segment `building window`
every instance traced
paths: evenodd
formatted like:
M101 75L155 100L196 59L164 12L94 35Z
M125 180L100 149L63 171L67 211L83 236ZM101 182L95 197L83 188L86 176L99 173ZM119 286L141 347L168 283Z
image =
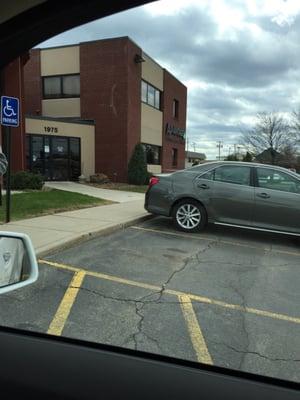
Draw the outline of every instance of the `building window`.
M142 81L141 92L141 101L159 110L161 109L161 94L160 90L157 89L148 83L144 81Z
M159 146L147 144L142 144L143 147L145 152L145 160L147 164L157 165L161 165L160 164L161 147Z
M80 97L80 74L74 75L67 75L55 76L43 77L43 99L66 98Z
M160 102L161 96L161 92L158 90L156 90L155 93L155 108L160 109L161 109L161 100Z
M142 82L142 102L148 103L147 102L147 83L143 81Z
M172 150L172 166L177 166L178 158L178 149L174 148Z
M179 113L179 101L175 99L173 101L173 107L172 112L173 118L176 118L177 120Z

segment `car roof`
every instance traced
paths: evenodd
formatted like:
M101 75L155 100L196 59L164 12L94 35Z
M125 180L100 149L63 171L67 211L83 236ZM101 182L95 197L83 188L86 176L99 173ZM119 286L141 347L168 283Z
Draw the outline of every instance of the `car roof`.
M299 179L299 174L289 170L286 168L270 164L265 164L254 162L233 161L211 161L213 162L208 162L197 165L189 168L189 170L193 170L195 171L199 170L202 166L206 166L205 170L209 166L213 167L217 166L228 165L256 167L263 168L271 168L275 170L291 174L292 175Z

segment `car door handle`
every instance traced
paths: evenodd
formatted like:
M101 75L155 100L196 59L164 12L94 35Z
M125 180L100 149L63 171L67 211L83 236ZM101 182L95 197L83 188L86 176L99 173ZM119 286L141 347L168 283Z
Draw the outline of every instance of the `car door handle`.
M198 184L197 187L201 189L209 189L209 186L206 184Z
M264 193L258 193L257 196L262 198L265 199L272 197L268 194L263 192Z

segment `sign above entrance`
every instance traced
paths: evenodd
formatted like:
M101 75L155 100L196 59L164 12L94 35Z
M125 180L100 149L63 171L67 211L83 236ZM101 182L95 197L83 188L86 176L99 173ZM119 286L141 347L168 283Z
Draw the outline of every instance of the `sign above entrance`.
M19 99L14 97L2 96L1 97L1 124L5 126L16 127L20 126L19 125Z
M183 141L185 140L185 130L180 128L176 128L176 127L168 123L167 122L165 133L167 137L171 139L172 138L177 138Z
M58 133L58 128L56 127L44 126L44 131L48 133Z

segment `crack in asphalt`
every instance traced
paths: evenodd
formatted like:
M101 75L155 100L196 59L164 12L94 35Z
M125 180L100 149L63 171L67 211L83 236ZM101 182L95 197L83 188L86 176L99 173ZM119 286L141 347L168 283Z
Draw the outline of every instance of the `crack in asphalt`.
M195 254L185 259L184 260L184 264L178 269L172 272L168 279L162 285L160 290L143 297L142 299L153 296L158 295L158 299L154 302L159 302L166 288L170 283L174 276L184 271L191 260L195 259L201 264L202 261L199 258L200 254L203 254L207 251L211 249L213 245L218 243L220 241L216 240L215 242L208 243L206 246Z
M147 337L143 331L143 325L144 319L145 317L143 313L143 309L147 303L146 298L158 295L158 298L154 301L151 302L158 304L160 301L166 288L166 287L171 281L175 275L183 271L186 267L192 258L193 257L190 257L186 259L185 258L184 262L183 266L182 266L178 269L172 272L168 279L162 284L161 289L157 292L148 294L144 296L137 301L135 303L135 310L136 314L139 318L139 320L137 326L137 330L134 334L133 337L135 348L136 351L138 348L138 337L139 335L143 335Z
M102 293L98 291L82 287L72 285L68 288L83 290L104 298L110 300L124 302L130 302L134 303L139 302L137 303L152 304L180 304L183 302L175 301L168 301L148 300L143 300L143 298L139 299L125 298L109 296ZM154 292L156 293L149 294L145 296L144 297L144 298L149 297L154 294L160 293L158 292Z
M245 337L246 343L246 348L248 351L250 344L250 342L249 333L247 329L246 322L246 302L245 295L238 289L241 285L241 277L239 273L238 276L238 286L234 286L233 283L229 287L240 297L241 301L240 307L241 306L243 311L245 311L240 314L241 316L241 328L244 334L243 336ZM241 353L244 355L241 358L238 369L242 369L243 364L245 361L246 355L248 354L246 350L245 352Z
M143 327L143 322L145 317L142 311L145 305L145 303L137 302L135 302L135 312L139 320L137 324L137 330L133 335L134 346L135 350L138 350L138 336L140 335L144 335L145 337L145 333L143 331L142 333Z
M255 355L259 357L263 358L270 361L274 361L293 362L300 362L300 359L286 358L279 358L275 357L275 358L267 356L267 355L260 353L256 351L252 351L248 349L247 350L243 350L235 348L235 347L223 342L219 342L212 340L209 339L208 342L211 343L218 345L220 345L226 347L235 352L243 354L248 354ZM240 369L241 369L240 365L239 368Z
M202 262L199 258L201 254L203 254L207 251L211 249L213 245L218 243L219 239L214 242L210 242L202 249L195 254L185 259L183 265L179 268L173 271L165 282L161 286L160 290L156 292L148 294L138 299L118 298L110 296L107 296L97 291L85 288L81 286L80 287L72 286L70 287L87 291L99 296L112 300L124 302L129 302L134 303L135 307L135 312L138 318L137 328L136 332L128 337L124 343L127 344L132 340L134 343L134 347L136 351L138 348L138 336L141 335L145 336L146 338L155 343L157 347L161 350L158 341L148 335L143 331L143 327L145 316L143 313L143 310L146 304L162 304L160 303L169 304L173 304L170 302L161 302L161 299L166 288L170 283L174 277L176 275L184 271L188 265L191 260L195 259L201 264ZM145 300L149 297L153 297L154 296L158 296L158 298L154 300ZM180 300L172 303L180 304Z
M128 303L132 303L135 307L135 312L139 319L137 326L137 331L129 336L121 345L121 347L127 345L131 341L133 341L135 350L139 349L138 348L138 335L142 334L145 337L151 342L155 343L155 344L160 352L160 354L163 354L163 351L159 344L158 340L150 336L150 335L143 331L143 324L145 316L142 312L143 309L146 304L179 304L179 301L170 302L153 300L143 300L150 296L148 294L141 298L137 300L138 299L123 298L104 295L103 293L90 289L80 286L81 287L72 285L71 288L82 290L104 298L110 300Z

